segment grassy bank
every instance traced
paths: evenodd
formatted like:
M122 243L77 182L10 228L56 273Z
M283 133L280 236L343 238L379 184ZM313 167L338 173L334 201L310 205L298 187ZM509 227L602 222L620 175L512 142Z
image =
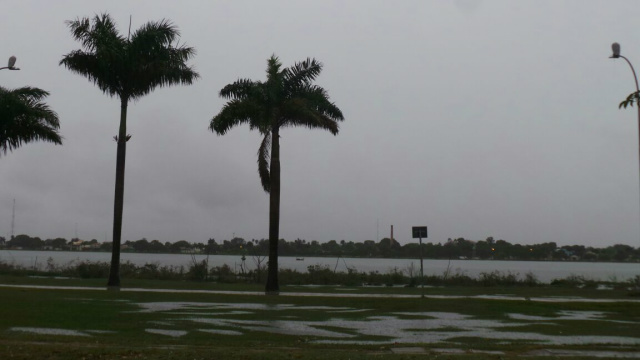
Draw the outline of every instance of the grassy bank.
M509 272L493 271L482 272L477 276L471 276L462 271L448 269L440 275L430 275L420 278L418 270L412 267L404 269L393 268L383 273L375 271L371 272L362 272L352 269L345 271L332 271L328 266L310 265L305 272L289 269L280 269L279 278L281 285L330 285L353 286L395 286L416 287L421 285L436 286L531 287L554 285L558 287L583 288L596 288L604 286L616 288L640 288L640 274L630 279L611 279L607 281L598 281L578 275L572 275L565 278L553 280L550 284L539 281L533 272L522 274ZM149 263L142 265L136 265L130 262L123 262L120 269L121 275L124 281L151 280L210 282L229 284L264 284L266 280L266 271L264 264L255 269L247 270L242 267L234 269L226 265L209 267L207 261L193 261L189 266L169 266L156 263ZM109 272L109 262L74 261L63 265L57 265L50 258L44 267L26 267L6 262L0 261L0 275L29 276L66 277L82 279L102 279L107 277Z

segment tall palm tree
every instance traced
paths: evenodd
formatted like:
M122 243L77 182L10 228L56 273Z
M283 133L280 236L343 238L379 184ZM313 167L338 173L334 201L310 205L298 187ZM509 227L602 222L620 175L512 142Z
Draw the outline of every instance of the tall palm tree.
M131 34L125 37L118 32L114 23L108 14L95 15L92 20L85 18L67 22L74 39L81 43L82 49L73 51L64 56L59 63L70 70L84 76L106 94L112 97L116 96L120 99L121 109L119 131L115 139L117 143L116 177L115 188L112 255L108 286L116 288L120 286L119 266L123 207L126 144L130 137L127 133L126 128L128 103L150 93L154 88L180 84L192 84L199 76L186 62L196 53L193 48L178 44L179 32L175 26L167 20L147 23Z
M44 141L62 145L62 137L58 134L59 120L57 114L42 100L50 94L40 88L24 87L11 90L0 87L0 154L4 154L17 148L23 144L35 141Z
M269 229L269 251L268 276L265 290L267 294L279 294L278 275L278 252L280 201L280 148L279 141L281 128L299 126L329 130L335 136L338 132L338 122L344 119L341 111L334 103L330 102L328 94L322 87L312 84L322 69L322 64L314 59L308 59L289 68L283 68L278 58L274 55L268 59L267 80L263 82L246 79L241 79L224 87L220 92L220 96L229 100L211 121L209 129L222 136L234 126L246 123L253 129L257 130L264 136L258 151L258 170L263 189L270 194Z

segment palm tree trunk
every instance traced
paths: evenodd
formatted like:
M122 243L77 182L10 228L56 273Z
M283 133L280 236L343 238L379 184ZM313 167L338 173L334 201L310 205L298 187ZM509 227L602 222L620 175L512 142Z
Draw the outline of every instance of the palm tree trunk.
M120 286L120 276L119 272L121 236L123 212L124 185L125 173L126 145L127 140L126 123L128 99L124 98L121 101L121 115L119 131L117 139L116 179L115 184L114 209L113 230L112 255L108 282L107 287L118 289Z
M279 128L274 126L272 130L270 169L270 201L269 224L269 249L268 274L265 292L268 295L279 295L278 270L278 252L279 230L280 200L280 171L279 148Z

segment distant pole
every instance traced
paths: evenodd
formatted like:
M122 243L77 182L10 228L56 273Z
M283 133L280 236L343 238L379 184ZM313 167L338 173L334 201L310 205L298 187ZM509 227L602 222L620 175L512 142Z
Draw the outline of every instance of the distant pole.
M627 62L631 69L635 83L637 92L640 96L640 88L635 70L633 66L629 60L624 56L620 54L620 44L616 42L612 44L612 48L613 54L609 57L615 59L619 58L623 58ZM638 114L638 134L639 144L638 142L639 150L639 155L638 159L639 163L639 176L640 174L640 102L637 102ZM640 176L639 178L639 196L640 194ZM640 204L640 196L639 198L639 206Z
M427 236L427 226L413 226L412 229L412 238L419 238L420 258L420 266L421 288L421 297L424 298L424 281L423 260L422 238Z
M419 240L420 250L420 263L421 283L421 297L424 298L424 281L423 262L423 253L422 244L422 240L421 236Z
M11 230L11 240L15 239L14 238L15 219L15 199L13 199L12 215Z

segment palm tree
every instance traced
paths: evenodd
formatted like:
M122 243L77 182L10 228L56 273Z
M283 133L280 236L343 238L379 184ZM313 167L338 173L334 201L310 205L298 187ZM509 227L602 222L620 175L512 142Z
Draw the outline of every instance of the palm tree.
M84 76L106 94L112 97L116 96L120 99L121 109L119 131L115 138L117 146L112 255L108 286L116 288L120 287L119 265L123 207L126 144L130 137L126 132L127 110L129 101L138 99L148 94L156 88L178 84L191 84L200 76L186 63L195 53L195 49L177 43L179 32L175 26L167 20L147 23L133 33L125 37L118 32L114 23L108 14L95 15L92 20L85 18L67 22L74 39L81 43L82 49L73 51L64 56L60 63L70 70Z
M278 254L280 199L280 150L279 141L281 128L299 126L329 130L335 136L338 132L338 122L344 119L341 111L334 103L330 102L327 92L321 87L312 84L313 80L319 75L322 69L322 64L314 59L308 59L289 68L282 69L280 60L274 55L268 59L267 78L265 82L241 79L224 87L220 92L220 96L229 100L211 121L209 129L222 136L233 127L245 123L249 124L250 128L258 130L263 136L258 152L258 170L263 189L270 194L269 229L269 252L268 275L265 292L276 296L279 292L278 277Z
M50 94L46 91L38 88L24 87L11 90L0 87L0 154L5 154L19 147L24 143L35 141L44 141L62 145L62 137L58 134L59 122L57 114L48 107L42 100Z

